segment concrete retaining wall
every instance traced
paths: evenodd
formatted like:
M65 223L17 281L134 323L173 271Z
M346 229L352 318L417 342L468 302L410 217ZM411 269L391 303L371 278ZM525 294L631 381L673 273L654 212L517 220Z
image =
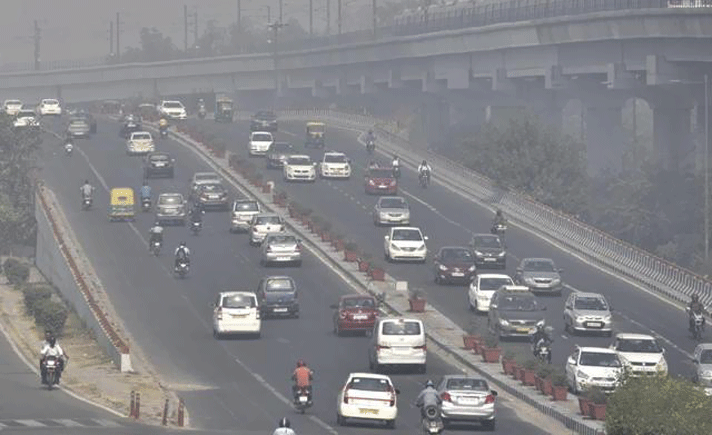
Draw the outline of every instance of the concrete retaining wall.
M47 280L57 288L65 299L72 305L78 315L93 332L99 344L103 347L119 369L123 372L133 371L128 347L109 320L92 291L96 292L90 284L93 272L88 270L81 260L83 256L80 246L73 236L70 228L51 190L40 184L36 192L35 203L35 216L37 223L37 238L35 264Z

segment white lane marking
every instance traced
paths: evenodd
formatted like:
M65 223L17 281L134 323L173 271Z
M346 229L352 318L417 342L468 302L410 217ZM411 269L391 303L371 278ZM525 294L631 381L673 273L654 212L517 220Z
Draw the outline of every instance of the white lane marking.
M104 427L120 427L122 426L112 420L102 419L91 419L95 422L99 424Z
M84 425L80 423L70 419L54 419L54 421L66 427L84 427Z
M14 420L14 421L27 427L45 427L46 425L40 422L35 420L25 419L16 419L18 420Z

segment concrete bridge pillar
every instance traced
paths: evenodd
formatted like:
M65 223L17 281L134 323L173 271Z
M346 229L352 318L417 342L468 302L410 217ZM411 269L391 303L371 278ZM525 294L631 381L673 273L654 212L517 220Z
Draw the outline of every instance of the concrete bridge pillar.
M596 173L608 169L619 171L622 166L622 160L625 149L622 119L622 113L623 101L612 100L585 101L585 133L589 173Z
M411 136L416 144L423 147L437 147L443 142L447 134L450 124L450 105L442 98L427 95L421 101L419 107L419 121Z
M662 165L669 170L684 170L688 163L692 163L691 156L695 155L695 148L691 127L692 107L681 107L673 105L661 105L653 107L653 141L655 150Z
M705 131L705 109L704 98L703 98L695 103L695 120L693 132L693 139L699 145L697 148L697 155L695 160L697 163L697 170L704 170ZM708 112L708 117L707 121L710 131L710 142L706 144L708 149L712 154L712 107L709 107Z

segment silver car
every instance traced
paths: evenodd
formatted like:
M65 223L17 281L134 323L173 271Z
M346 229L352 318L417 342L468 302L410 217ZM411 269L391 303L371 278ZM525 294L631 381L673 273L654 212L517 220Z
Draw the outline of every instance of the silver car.
M490 389L488 383L482 378L460 375L447 375L438 383L437 390L442 399L441 412L442 421L446 425L451 422L480 422L484 429L491 431L495 429L496 421L496 412L495 407L497 392Z
M557 269L553 260L546 258L524 258L517 269L515 276L515 281L519 284L529 287L532 292L551 293L561 295L563 287L561 277L562 269Z
M564 328L568 332L572 334L579 332L600 332L610 337L612 333L612 317L609 305L604 296L596 293L579 293L573 292L569 296L565 304L563 316L565 324Z
M253 217L250 223L250 244L254 246L262 243L268 233L277 233L284 230L284 221L280 215L272 213L261 213L254 216Z
M385 197L380 197L375 205L372 213L374 225L378 226L386 224L409 225L410 223L410 207L404 198L396 196L383 196Z
M81 118L72 118L69 122L67 129L67 133L73 137L88 137L91 131L91 128L89 124L85 119Z
M231 220L230 231L233 232L250 230L250 222L254 216L260 213L260 207L258 202L254 200L238 200L233 202L231 212Z
M183 195L179 193L164 193L159 195L156 205L157 209L156 218L161 224L168 222L177 223L181 225L185 225L186 211L185 201Z
M301 241L292 234L284 232L280 233L271 233L267 234L265 239L262 244L262 249L261 264L264 266L274 263L291 263L298 267L301 266L302 261L301 252Z
M708 395L712 395L712 343L704 343L697 346L694 351L692 361L695 368L695 372L693 376L693 381L703 387Z

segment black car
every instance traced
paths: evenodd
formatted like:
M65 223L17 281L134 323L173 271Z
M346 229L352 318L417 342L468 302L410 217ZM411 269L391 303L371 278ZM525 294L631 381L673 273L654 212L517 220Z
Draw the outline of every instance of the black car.
M137 117L132 115L127 115L122 121L122 125L119 134L122 138L127 139L131 136L131 133L138 131L142 131L142 126L141 119Z
M292 278L287 276L271 276L260 279L256 293L259 303L260 311L262 318L273 316L287 316L297 318L299 317L299 305L296 284Z
M260 111L253 115L250 124L251 131L265 131L276 132L278 128L277 125L277 118L273 111Z
M477 267L493 267L502 269L506 269L506 251L498 236L490 234L475 234L472 238L471 245L475 259L475 263Z
M174 165L175 161L167 152L154 152L147 155L144 161L144 178L163 177L174 178Z
M288 156L294 153L294 149L292 145L288 143L284 142L273 142L269 147L266 154L266 164L267 168L279 168L283 167L286 160Z
M473 254L469 248L456 246L441 247L433 259L434 265L434 278L436 283L443 283L458 282L469 283L476 275L476 267Z
M536 328L545 324L545 316L546 306L540 305L536 297L525 287L505 287L496 290L492 297L488 314L488 328L497 338L510 337L528 338L530 333L533 333Z
M86 112L82 111L78 111L74 116L74 118L84 119L90 127L90 133L94 135L97 131L97 123L95 119L91 113Z

